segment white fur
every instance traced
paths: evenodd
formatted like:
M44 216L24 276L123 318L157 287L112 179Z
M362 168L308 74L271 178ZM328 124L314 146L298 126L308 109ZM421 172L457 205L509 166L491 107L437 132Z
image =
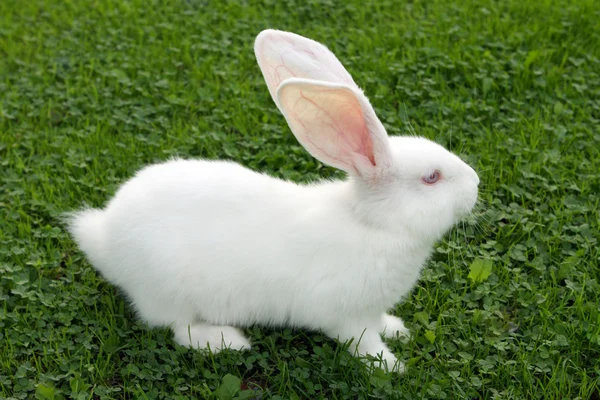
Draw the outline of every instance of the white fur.
M366 121L368 132L356 131L366 145L342 150L354 169L347 180L301 185L276 179L250 170L231 162L199 160L174 160L144 168L122 186L103 210L83 210L72 217L69 229L80 247L105 278L125 291L142 319L152 326L172 326L177 343L218 350L225 346L237 349L250 348L250 343L237 328L257 324L267 326L288 326L318 330L343 341L354 339L351 349L361 354L380 355L390 368L402 371L403 367L385 345L379 334L389 337L408 334L402 319L385 314L413 288L435 242L457 221L469 213L477 198L478 176L468 165L435 143L418 137L387 137L380 121ZM289 42L285 32L267 31L258 38L264 41ZM435 169L442 171L443 180L434 185L425 185L420 179ZM355 111L366 118L377 118L365 98ZM329 89L317 82L308 80L297 83L316 91ZM311 132L311 143L322 150L318 132L326 126L320 123L319 130ZM359 89L349 86L349 96L358 95ZM325 151L320 159L331 157L334 149ZM292 112L285 104L278 104L285 113ZM330 114L325 101L322 110ZM311 121L299 121L307 127ZM294 34L294 40L305 39Z

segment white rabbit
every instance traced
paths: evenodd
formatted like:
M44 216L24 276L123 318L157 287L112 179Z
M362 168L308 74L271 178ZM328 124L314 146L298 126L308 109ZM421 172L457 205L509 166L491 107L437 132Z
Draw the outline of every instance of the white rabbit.
M411 291L436 241L475 206L479 179L475 171L453 154L427 139L416 137L388 137L369 102L336 57L321 44L293 33L267 30L258 35L254 50L271 94L299 142L318 160L349 173L347 180L301 185L254 172L232 162L200 160L173 160L143 169L121 187L104 210L88 209L72 214L68 229L84 253L105 278L125 291L140 317L151 326L171 326L176 343L215 350L225 347L236 349L250 348L250 343L238 328L257 324L265 326L287 326L318 330L342 341L354 339L349 350L381 357L388 367L401 372L404 368L382 341L381 334L387 337L408 332L401 319L385 313Z

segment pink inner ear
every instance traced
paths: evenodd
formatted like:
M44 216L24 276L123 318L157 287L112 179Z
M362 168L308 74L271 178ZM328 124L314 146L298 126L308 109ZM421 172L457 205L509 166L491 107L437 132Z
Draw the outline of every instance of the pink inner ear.
M285 88L282 98L284 109L286 109L290 124L299 141L317 158L330 165L355 173L359 173L359 166L354 164L356 155L360 155L367 159L371 166L376 166L372 140L360 103L350 90L304 85L296 90L290 87Z
M321 105L313 101L301 91L301 98L306 101L312 102L319 111L315 119L311 134L307 135L309 141L311 136L319 135L327 131L331 131L331 135L324 135L320 143L324 152L329 154L338 152L342 159L355 153L365 156L371 163L374 167L376 164L372 144L361 107L354 98L338 98L334 95L330 102L325 102ZM312 142L317 147L316 143Z

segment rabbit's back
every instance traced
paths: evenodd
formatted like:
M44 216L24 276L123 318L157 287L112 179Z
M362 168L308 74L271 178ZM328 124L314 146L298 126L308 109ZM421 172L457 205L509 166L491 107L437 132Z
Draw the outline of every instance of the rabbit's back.
M189 272L190 264L200 256L205 260L211 260L211 251L218 255L220 264L225 264L222 252L225 246L230 254L235 253L244 240L257 242L269 229L276 229L274 225L293 216L296 205L302 202L303 192L299 186L258 173L231 162L192 160L175 160L163 164L153 165L142 170L132 179L123 185L105 209L105 224L106 244L117 259L111 262L111 269L131 265L133 275L152 268L174 272ZM120 279L128 280L120 269L117 274ZM194 268L198 270L210 268L205 266Z
M344 182L330 182L312 186L302 186L263 175L228 162L188 161L178 160L145 168L121 188L105 210L104 259L94 263L107 279L124 289L139 310L153 304L152 309L163 307L192 307L197 317L215 323L253 324L284 324L292 319L303 326L316 322L314 310L330 307L332 311L354 306L351 297L366 289L363 281L352 271L364 269L364 265L372 255L363 250L364 241L348 225L351 219L336 199L345 197ZM330 295L345 286L349 297L342 296L332 299ZM154 322L158 325L166 323L162 317ZM151 315L143 313L146 320L153 322Z

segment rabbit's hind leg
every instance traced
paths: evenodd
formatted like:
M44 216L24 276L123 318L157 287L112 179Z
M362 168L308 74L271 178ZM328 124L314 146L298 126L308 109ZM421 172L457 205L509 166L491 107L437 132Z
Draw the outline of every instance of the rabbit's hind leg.
M201 349L209 349L214 353L226 348L237 350L247 350L251 348L250 342L239 329L229 326L216 326L203 323L194 323L190 324L174 324L172 328L174 332L174 340L181 345Z
M392 372L403 373L405 368L404 364L396 359L394 355L382 340L379 332L381 327L379 318L367 318L356 320L348 320L344 323L325 328L324 332L329 336L337 339L341 342L346 342L352 340L351 345L348 350L352 353L357 354L362 357L369 355L382 360L374 364Z
M380 333L386 338L394 338L400 336L410 336L410 331L405 326L401 318L391 315L387 314L383 314L382 319L382 328Z
M229 326L222 326L212 325L198 320L196 309L188 304L173 303L173 302L157 296L148 296L146 292L131 294L132 302L140 317L151 326L170 326L174 333L175 342L184 346L190 346L194 348L205 349L210 348L213 354L227 347L235 350L250 349L250 342L239 329Z

